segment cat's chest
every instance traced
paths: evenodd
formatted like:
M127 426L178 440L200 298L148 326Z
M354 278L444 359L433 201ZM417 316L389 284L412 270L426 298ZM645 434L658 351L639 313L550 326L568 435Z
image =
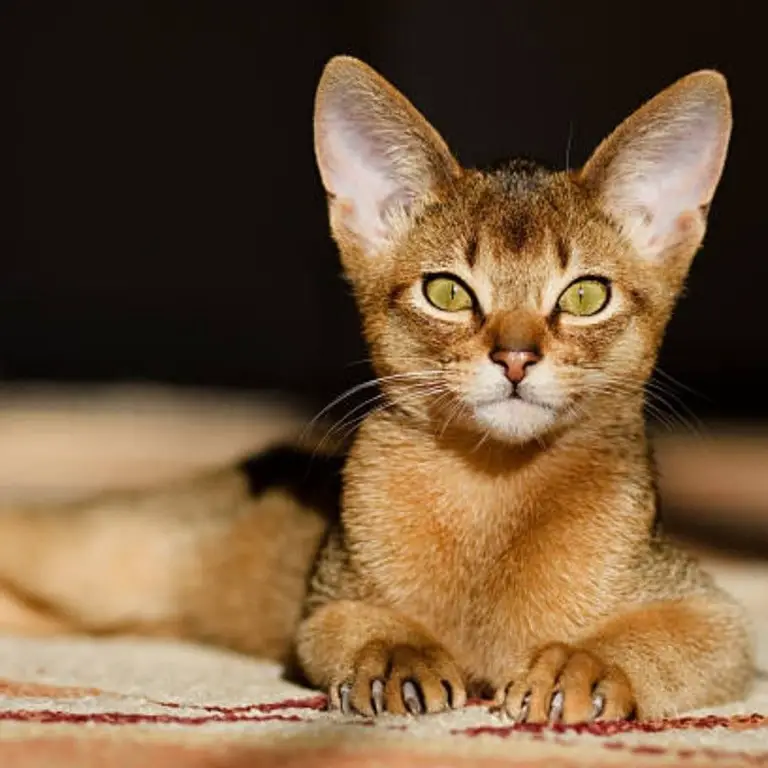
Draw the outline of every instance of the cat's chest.
M475 483L456 475L431 484L429 491L419 491L419 474L389 478L381 499L370 498L362 529L357 531L361 558L379 600L423 624L459 657L460 663L477 676L491 678L530 647L553 639L568 640L599 615L605 604L606 573L594 532L580 528L571 498L554 488ZM387 509L380 506L386 497Z
M525 534L484 550L469 544L461 537L425 534L418 552L402 553L392 547L388 556L389 566L381 569L377 585L390 605L426 625L442 641L466 656L488 655L503 657L551 639L567 640L592 620L605 600L606 578L598 558L555 531L537 531L534 535Z

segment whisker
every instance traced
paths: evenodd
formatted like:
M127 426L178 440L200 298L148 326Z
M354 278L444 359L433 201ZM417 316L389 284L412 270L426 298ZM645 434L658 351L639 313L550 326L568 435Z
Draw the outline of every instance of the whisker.
M348 412L330 427L323 438L322 443L334 435L338 435L341 430L346 430L340 439L345 440L370 414L398 405L407 404L445 391L444 385L426 382L417 382L404 387L402 392L394 393L382 393L372 398ZM383 401L381 404L351 419L350 415L377 401Z
M379 385L384 382L408 379L436 377L444 372L439 369L431 369L433 370L416 371L375 378L361 383L350 388L336 398L313 417L305 428L303 435L306 436L310 429L314 427L319 420L334 407L344 400L362 391Z
M465 407L465 404L458 398L454 407L449 416L446 420L439 434L439 437L442 438L451 422L460 414Z
M703 424L696 414L680 396L662 382L652 380L648 382L648 388L658 392L671 398L677 403L678 407L684 411L700 428L703 428Z
M358 417L347 424L345 430L340 439L345 440L370 416L380 413L399 405L400 406L409 405L405 402L394 402L390 400L383 403L370 410L368 413Z
M369 405L378 401L390 400L394 401L408 394L421 394L433 391L440 391L441 385L430 382L419 382L406 386L402 387L398 393L391 393L381 392L351 409L338 419L330 429L332 431L336 425L341 424L354 414L364 409Z
M657 373L664 377L669 383L680 388L681 389L686 391L695 396L711 402L711 398L699 391L680 381L665 371L660 366L656 366L655 371Z
M472 450L471 453L474 453L478 451L490 436L490 430L486 430Z
M566 173L570 173L570 157L572 145L574 126L572 119L569 123L569 128L567 141L565 155L565 167Z
M699 425L687 418L671 403L662 394L648 389L647 394L649 399L648 402L653 398L665 408L666 408L670 415L673 426L676 420L684 429L689 431L694 435L698 437L702 437L700 427L703 428L701 422L696 419Z
M691 411L689 420L665 395L675 397L674 393L670 393L657 382L649 382L640 390L616 377L603 377L601 382L592 391L597 395L629 395L642 393L644 397L644 410L656 421L669 430L674 430L678 425L695 435L700 436L703 426L696 416ZM680 406L688 410L686 405L681 402Z

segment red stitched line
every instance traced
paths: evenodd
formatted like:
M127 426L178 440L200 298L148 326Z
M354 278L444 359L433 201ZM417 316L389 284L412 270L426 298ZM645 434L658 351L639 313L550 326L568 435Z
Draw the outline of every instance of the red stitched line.
M306 719L298 715L248 715L233 713L223 713L217 716L178 716L174 715L108 712L92 713L68 713L50 710L17 710L0 712L0 721L13 721L47 723L96 723L116 725L141 724L161 724L202 725L220 722L267 722L272 721L295 722L306 722Z
M254 711L267 713L285 709L306 709L318 711L326 710L327 704L327 697L323 695L299 699L288 699L277 702L270 702L247 705L231 706L203 705L185 702L168 702L151 700L156 704L164 707L178 709L186 708L195 709L216 713L242 713Z
M504 726L481 726L450 730L452 734L469 736L492 735L504 738L515 732L539 733L544 732L561 733L565 732L586 733L598 736L611 736L631 732L656 733L670 730L727 728L733 725L768 726L768 717L757 713L749 715L727 717L723 716L685 717L651 721L604 721L566 726L562 724L519 724Z

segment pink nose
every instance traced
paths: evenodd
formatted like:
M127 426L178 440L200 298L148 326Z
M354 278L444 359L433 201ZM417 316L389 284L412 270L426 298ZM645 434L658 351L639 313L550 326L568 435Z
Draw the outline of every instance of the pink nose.
M495 351L491 355L491 359L496 363L504 367L506 376L513 384L518 384L524 379L527 367L531 366L540 360L541 356L535 352L528 350L502 350Z

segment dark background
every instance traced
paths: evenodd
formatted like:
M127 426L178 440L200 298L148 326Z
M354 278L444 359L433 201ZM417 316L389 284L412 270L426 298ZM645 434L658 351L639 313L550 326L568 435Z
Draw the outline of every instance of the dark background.
M683 74L701 67L718 67L729 77L734 100L735 130L728 166L713 210L709 235L668 335L661 367L700 393L677 392L700 416L747 418L767 415L768 328L764 308L768 277L761 185L768 176L765 99L766 51L756 6L746 2L583 3L534 0L458 3L424 1L307 3L218 0L27 2L0 5L0 49L9 60L1 67L9 89L0 106L11 163L0 175L5 201L0 209L0 377L6 380L100 381L139 380L285 390L320 402L367 375L355 312L327 232L325 207L312 152L311 114L315 86L326 58L341 51L363 57L401 88L436 125L465 164L482 164L506 155L527 154L558 166L582 162L600 139L641 102Z

